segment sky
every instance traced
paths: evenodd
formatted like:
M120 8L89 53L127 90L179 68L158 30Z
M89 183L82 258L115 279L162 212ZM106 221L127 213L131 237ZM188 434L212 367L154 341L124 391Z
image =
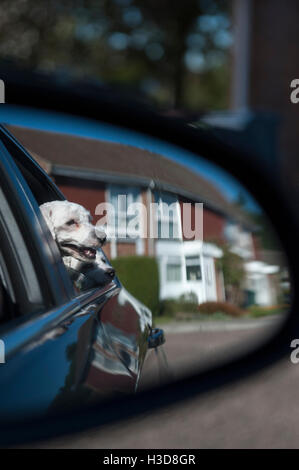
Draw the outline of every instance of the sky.
M235 201L241 192L244 197L247 209L257 211L258 205L245 189L239 183L239 182L228 173L201 157L171 144L152 137L129 130L98 121L59 113L22 107L14 105L2 104L0 107L0 123L13 124L36 129L52 131L93 138L97 138L102 140L121 143L131 145L157 153L171 159L184 165L195 172L199 173L221 190L229 201Z

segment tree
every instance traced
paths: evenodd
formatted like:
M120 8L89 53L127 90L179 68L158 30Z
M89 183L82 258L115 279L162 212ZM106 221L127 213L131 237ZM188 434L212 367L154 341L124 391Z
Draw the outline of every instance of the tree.
M223 275L226 297L228 301L236 305L242 305L243 299L243 286L245 278L244 260L238 255L232 252L230 248L226 243L221 244L221 248L223 252L223 256L217 260L217 268L222 271Z
M224 95L228 90L228 78L222 67L227 63L228 50L230 42L229 0L189 0L185 2L169 0L160 1L156 0L85 0L78 1L68 0L2 0L0 19L0 57L12 59L34 68L61 71L69 70L80 75L91 75L109 82L126 83L153 97L158 101L172 103L175 107L198 106L202 103L206 106L217 107L225 105ZM191 84L192 97L187 93Z

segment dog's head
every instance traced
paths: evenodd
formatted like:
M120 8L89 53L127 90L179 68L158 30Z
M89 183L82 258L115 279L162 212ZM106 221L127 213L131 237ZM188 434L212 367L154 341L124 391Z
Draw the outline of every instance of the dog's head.
M78 204L66 201L53 201L41 205L40 208L50 230L61 251L63 256L70 256L82 262L91 263L95 262L98 248L102 246L106 239L106 234L92 226L90 212Z
M97 268L102 274L102 283L104 282L105 283L112 280L115 276L115 269L112 267L103 251L104 250L98 250L97 253L96 258L96 262Z

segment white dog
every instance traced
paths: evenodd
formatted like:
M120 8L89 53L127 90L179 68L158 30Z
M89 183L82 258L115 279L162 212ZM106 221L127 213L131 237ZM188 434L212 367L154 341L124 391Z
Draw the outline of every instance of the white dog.
M70 274L72 279L81 290L87 282L86 288L92 285L105 284L111 281L115 275L115 271L110 265L101 249L106 239L106 234L92 225L90 212L80 205L67 201L52 201L41 205L40 209L43 215L53 237L57 244L62 255L63 260Z

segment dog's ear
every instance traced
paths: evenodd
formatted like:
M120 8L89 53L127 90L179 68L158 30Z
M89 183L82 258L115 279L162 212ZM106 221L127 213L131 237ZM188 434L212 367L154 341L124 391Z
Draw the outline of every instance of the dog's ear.
M41 205L40 204L40 209L43 216L54 239L56 238L55 230L54 225L52 221L52 212L51 203L45 203Z

